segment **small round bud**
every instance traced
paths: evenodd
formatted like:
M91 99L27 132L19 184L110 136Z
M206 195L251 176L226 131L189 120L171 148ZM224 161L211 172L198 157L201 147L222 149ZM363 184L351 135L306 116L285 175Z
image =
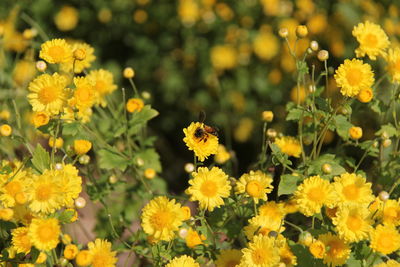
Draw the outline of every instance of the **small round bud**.
M384 139L389 139L389 136L387 132L385 131L384 130L381 134L381 138Z
M384 139L382 144L384 148L385 148L389 147L392 143L391 139Z
M306 26L304 25L298 25L296 28L296 36L299 38L303 38L307 36L308 34L308 30Z
M86 200L82 197L78 197L75 201L75 206L77 209L81 209L85 207L86 205Z
M63 244L66 245L71 244L72 240L71 236L67 234L63 234L61 239Z
M115 184L118 180L118 179L115 175L111 175L109 178L109 183L111 184Z
M271 128L270 128L266 131L266 135L270 138L272 139L276 137L277 135L277 131L275 129Z
M35 28L30 28L32 29L25 29L23 32L23 37L28 40L32 39L32 38L36 37L38 32L37 31Z
M314 51L310 48L307 48L306 52L307 50L307 54L312 54L313 52Z
M311 40L310 47L313 51L318 51L319 47L319 45L317 41L313 40L312 42Z
M5 110L1 110L0 113L0 119L4 120L8 120L11 116L10 110L9 112L7 109L3 109Z
M142 95L143 99L147 99L146 100L151 98L151 94L147 91L143 91L141 95Z
M36 67L38 71L43 72L47 69L47 65L45 61L40 60L36 62Z
M58 170L62 170L63 169L63 165L60 163L56 163L55 165L55 169Z
M312 235L311 234L311 233L304 231L306 232L302 232L299 236L298 242L303 245L308 246L312 243L313 239Z
M379 142L378 141L374 141L372 145L372 147L377 148L378 148L379 144Z
M364 103L367 103L371 101L373 97L373 92L371 88L364 88L363 90L362 88L357 96L357 98L360 102Z
M379 199L383 201L387 201L388 200L390 196L388 192L384 191L381 191L379 194Z
M318 60L323 61L324 61L328 60L329 56L329 52L326 50L320 50L317 55Z
M325 163L321 166L321 170L322 170L324 174L330 174L332 171L332 166L330 164L326 163Z
M308 145L310 145L312 143L313 139L311 136L307 135L308 136L305 136L302 138L303 144Z
M123 70L123 74L124 78L130 79L134 77L135 75L135 71L132 69L134 68L128 67Z
M195 169L194 165L191 163L186 163L184 167L184 170L188 173L192 173Z
M186 238L188 234L188 230L185 228L181 228L183 229L180 229L178 233L180 238L184 239Z
M145 168L144 174L145 178L150 179L154 179L155 175L156 175L156 171L152 168L147 168L146 170Z
M60 265L60 266L64 267L68 265L69 263L69 262L66 258L62 257L59 259Z
M140 167L144 165L144 160L141 158L137 158L136 160L136 164Z
M85 154L83 156L82 154L79 158L79 163L83 165L87 165L90 161L90 156L89 156Z
M55 139L53 138L55 137L50 137L48 141L48 145L51 147L60 148L63 146L64 142L64 140L60 137L59 137Z
M270 231L268 234L269 237L277 237L278 233L275 231Z
M263 111L262 113L262 117L263 121L267 122L271 122L273 119L274 115L272 111Z
M86 57L86 50L82 48L78 48L80 49L76 49L73 53L73 57L77 60L81 61L85 59Z
M283 28L279 29L279 36L283 38L287 38L289 34L289 32L287 28Z
M363 128L354 126L350 128L349 131L350 138L354 140L357 140L361 138L363 133L362 129Z
M6 137L11 135L12 133L12 128L11 126L7 124L4 124L0 126L0 134L1 136L5 136Z

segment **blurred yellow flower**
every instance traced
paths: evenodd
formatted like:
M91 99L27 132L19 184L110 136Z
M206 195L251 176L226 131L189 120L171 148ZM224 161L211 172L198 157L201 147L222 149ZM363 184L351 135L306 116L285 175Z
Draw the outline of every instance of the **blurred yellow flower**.
M31 241L28 235L28 230L30 230L26 227L19 227L12 230L12 245L15 249L17 253L22 253L27 254L30 252L32 245Z
M217 267L231 267L238 266L240 262L242 257L242 253L240 250L236 249L227 249L223 250L220 250L215 262L216 266Z
M183 24L188 27L193 25L199 18L200 14L199 7L197 3L197 1L191 0L179 0L178 13L179 16Z
M275 245L275 239L267 236L262 235L254 236L253 242L248 243L248 247L241 250L243 254L241 261L240 266L264 267L268 267L277 266L280 260L279 252L279 248Z
M187 247L192 248L193 248L196 246L203 244L203 242L202 238L204 239L206 238L202 235L199 235L196 231L191 228L190 228L187 233L185 240Z
M189 267L200 267L200 266L192 257L185 255L177 257L176 257L171 260L165 267L184 267L182 266Z
M346 205L351 204L369 205L374 199L371 188L372 184L370 182L366 182L366 178L363 177L354 173L347 173L347 172L340 175L340 177L334 177L334 182L333 184L336 195L336 202L338 206Z
M253 48L256 55L260 58L264 60L269 60L271 59L278 54L279 50L279 41L278 39L273 33L264 31L259 31L261 32L257 35L253 41Z
M217 153L215 154L214 159L217 164L223 164L228 161L231 157L231 154L227 151L225 146L219 143Z
M127 101L126 106L126 110L131 113L136 112L134 111L139 112L143 109L144 105L144 103L142 99L138 98L131 98Z
M90 250L80 250L77 255L75 260L77 265L80 266L87 266L91 265L93 258L92 254L88 251Z
M363 128L354 126L349 129L349 134L351 139L357 140L361 138L363 133L362 129Z
M69 104L74 107L78 108L81 111L83 111L87 109L87 108L91 108L95 103L95 102L98 97L98 93L94 89L92 81L87 78L89 77L75 77L73 81L76 87L74 91L73 97L69 100Z
M60 10L54 17L54 21L57 27L60 31L68 31L72 30L77 26L79 18L79 13L77 9L71 6L68 5L64 5Z
M71 260L75 258L79 251L76 245L72 244L67 244L69 245L65 246L63 254L66 259Z
M373 92L371 88L363 88L365 89L361 89L357 96L357 98L360 102L365 103L367 103L371 101L374 95L373 96Z
M91 255L92 260L91 265L94 267L114 267L117 261L116 255L116 252L111 250L111 243L106 240L101 239L97 238L94 242L89 242L88 245L89 252Z
M47 113L43 112L36 112L33 114L32 121L33 125L37 128L41 126L47 125L50 119L49 115Z
M325 245L326 251L324 255L323 260L324 263L329 265L330 266L339 266L345 264L350 255L351 250L347 242L335 235L329 232L330 233L320 235L318 238L321 242Z
M98 94L98 98L96 100L96 104L99 104L104 107L106 106L105 96L109 94L110 94L117 89L117 87L114 83L113 75L112 73L108 71L103 69L98 69L100 70L94 70L90 71L87 77L94 85L94 89L96 90Z
M76 139L78 140L74 140L74 145L73 143L74 150L77 155L82 155L87 153L92 147L92 143L90 141L81 139Z
M268 236L268 234L272 231L279 233L283 232L286 228L282 226L283 222L280 220L276 220L272 218L266 216L258 215L248 220L249 224L243 228L244 234L246 235L247 239L251 241L252 240L254 236L261 235Z
M236 50L231 46L229 45L218 45L213 47L212 46L210 54L212 66L217 70L225 70L232 69L236 67L238 62Z
M312 255L316 258L319 259L323 259L324 255L325 255L326 249L324 243L319 240L314 240L309 246L309 250Z
M26 86L29 81L31 81L34 76L35 76L36 72L35 62L28 60L21 60L16 63L13 73L13 79L16 84L23 87Z
M285 137L276 138L274 144L276 144L281 151L283 153L289 155L287 156L291 156L299 158L301 154L301 147L300 143L296 138L289 136L283 136Z
M396 48L391 48L389 49L386 57L385 57L387 64L387 69L390 75L391 75L392 81L394 83L400 83L400 47L394 47Z
M60 69L64 72L72 72L76 73L80 73L85 69L90 68L91 64L96 58L94 54L94 48L89 45L90 44L79 42L74 42L71 44L71 48L75 55L76 50L77 51L83 51L84 55L85 55L83 59L81 60L75 59L75 57L71 57L71 59L67 62L63 63L60 65Z
M355 51L357 57L363 57L367 54L371 60L376 60L376 56L385 56L386 54L385 50L390 44L389 40L386 34L380 26L371 22L367 21L364 23L360 23L353 28L352 35L356 38L360 45Z

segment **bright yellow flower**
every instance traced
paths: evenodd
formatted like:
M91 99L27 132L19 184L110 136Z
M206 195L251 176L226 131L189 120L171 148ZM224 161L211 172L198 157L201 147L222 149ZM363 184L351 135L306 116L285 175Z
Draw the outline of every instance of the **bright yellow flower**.
M72 30L77 26L79 18L79 13L77 9L71 6L65 5L57 13L54 18L54 21L57 27L60 31L68 31Z
M384 262L373 266L376 267L398 267L400 266L400 262L390 259L390 261L389 259L386 263Z
M66 79L62 76L55 72L52 76L48 74L43 74L37 77L30 83L28 88L30 92L27 97L29 102L32 106L33 111L40 112L45 112L51 115L56 115L63 110L64 105L65 106L68 95L68 90L64 87L66 87Z
M316 258L319 259L323 259L324 256L326 252L325 244L319 240L314 240L309 246L309 250L312 255Z
M94 54L94 48L92 47L88 44L86 43L76 42L71 45L72 52L73 51L81 50L85 52L85 56L84 59L80 60L73 58L72 57L70 61L60 64L60 69L65 72L72 72L72 68L74 71L74 73L80 73L85 69L90 68L91 64L96 58Z
M362 89L370 88L374 82L374 74L372 70L370 65L360 60L356 59L351 59L353 60L346 59L343 64L341 64L335 72L334 77L338 87L340 87L341 93L343 96L353 97L357 96Z
M65 246L63 254L66 259L71 260L75 258L79 251L76 245L72 244L68 244L70 245Z
M392 224L396 226L400 225L400 205L399 200L394 200L390 199L386 201L385 201L383 205L382 217L384 225L385 224Z
M282 153L286 154L289 156L291 156L299 158L301 154L301 146L299 141L293 137L287 136L283 136L285 137L277 138L276 138L274 143L278 146Z
M31 225L30 223L28 235L31 240L32 244L38 249L47 251L52 249L56 247L59 242L59 236L61 232L59 222L56 218L51 218L47 219L33 219Z
M214 68L218 70L221 70L232 69L236 67L238 62L236 50L232 47L228 45L218 45L212 48L211 49L211 62Z
M367 54L371 60L376 60L376 56L385 56L386 54L385 50L390 44L388 37L381 27L378 25L367 21L364 23L360 23L353 28L352 35L356 38L360 45L355 51L357 57L363 57Z
M280 262L285 264L286 267L290 267L297 266L297 258L291 250L286 241L283 245L279 248Z
M0 208L0 219L6 221L10 221L12 218L13 220L14 212L12 209L8 208Z
M144 105L144 103L142 99L138 98L131 98L127 101L126 106L126 110L131 113L136 112L134 111L139 112L143 109Z
M313 176L304 180L302 184L298 186L297 190L293 193L296 200L299 211L307 216L311 216L320 212L323 205L330 207L335 203L335 196L333 188L329 181L325 180L318 176Z
M200 267L200 266L192 257L185 255L177 257L176 257L171 260L165 267L184 267L182 266L189 267Z
M100 70L94 70L90 71L87 77L94 85L94 89L96 90L98 94L98 98L96 100L96 104L99 104L104 107L107 103L106 104L105 96L110 94L117 89L117 86L114 84L113 75L112 73L108 71L103 69L98 69Z
M337 213L335 218L333 218L333 224L336 225L336 229L340 237L348 242L356 242L367 239L373 223L370 218L370 213L367 207L363 206L349 206L347 205L340 208Z
M365 103L367 103L371 101L374 95L373 90L370 88L363 88L365 89L361 89L357 96L357 98L360 102Z
M75 77L74 79L74 83L76 87L72 98L70 101L70 105L77 108L81 111L88 109L86 108L91 108L95 103L95 102L98 97L97 91L94 89L92 81L91 81L86 77Z
M236 184L236 193L242 194L246 194L246 196L251 197L257 204L260 199L266 201L267 199L267 194L271 192L273 188L272 183L273 179L270 175L266 174L259 170L255 171L251 171L248 173L242 175L239 180Z
M69 207L73 205L74 201L78 197L82 190L82 178L78 174L78 169L71 164L65 164L61 170L52 171L54 176L57 177L60 185L60 193L61 191L60 201L64 207Z
M7 175L8 177L2 185L2 180L0 177L0 202L4 208L13 207L17 204L25 204L27 196L26 195L26 189L30 186L31 182L31 174L29 170L20 169L22 170L15 169L11 173ZM21 163L18 163L18 166L21 166ZM11 179L9 178L14 177Z
M87 266L91 265L93 258L92 254L88 251L90 250L80 250L77 255L75 260L77 265L80 266Z
M50 119L49 115L47 113L43 112L35 112L35 114L33 114L32 121L33 125L37 128L41 126L47 125Z
M178 10L178 14L182 22L185 26L192 26L198 19L200 15L199 8L199 7L196 1L192 0L180 0L179 3Z
M370 246L374 251L379 252L385 254L390 254L395 251L400 249L400 234L393 225L379 225L370 232Z
M366 182L365 178L361 176L354 173L345 173L340 175L340 177L335 177L334 180L333 186L336 193L336 203L340 206L346 204L354 204L369 205L374 199L371 188L372 183Z
M259 207L259 215L267 217L269 217L274 220L277 221L282 221L285 215L283 206L279 203L277 203L274 201L269 201Z
M227 250L220 250L215 262L216 266L217 267L233 267L238 266L241 260L242 256L243 255L241 251L236 249L231 249Z
M252 242L248 243L248 248L242 249L243 256L241 261L240 266L247 267L272 267L278 265L280 259L279 252L279 248L275 244L275 239L267 236L261 235L257 235L259 236L255 236Z
M333 267L336 266L340 266L344 264L346 262L350 255L351 250L350 249L349 245L343 240L336 236L331 233L326 233L328 234L323 234L318 237L318 241L319 239L325 245L326 251L324 255L323 262L328 265Z
M276 56L279 51L279 41L277 37L273 34L271 32L265 31L260 31L260 32L255 38L253 42L253 48L256 55L263 60L269 60Z
M143 209L141 219L142 220L141 224L144 231L147 234L157 241L161 240L170 241L174 239L175 233L183 222L184 216L181 210L181 206L179 203L175 203L175 200L170 200L166 197L162 196L159 196L150 201Z
M31 241L28 235L28 230L30 230L26 227L19 227L12 230L12 245L18 254L19 253L23 253L27 254L30 252L32 245Z
M190 151L191 149L195 154L200 161L204 161L207 157L213 154L216 154L218 150L218 137L213 134L207 133L205 129L206 126L203 123L197 122L196 123L192 122L187 128L183 129L185 136L183 140L186 144Z
M192 248L193 248L196 246L203 244L202 240L202 236L204 239L204 236L199 235L197 231L196 231L191 228L190 228L187 233L185 240L187 247Z
M111 243L106 240L98 239L98 238L93 242L89 242L88 244L88 248L90 253L92 257L92 263L91 263L93 267L114 267L117 261L116 254L116 252L111 250Z
M215 207L219 207L224 204L223 198L229 197L231 188L228 178L228 175L223 172L219 167L214 167L210 170L206 167L199 167L196 172L192 173L193 178L189 180L190 187L184 192L190 196L190 201L199 201L200 207L202 209L208 209L209 211L213 211Z
M276 220L270 217L259 215L249 219L249 225L245 226L243 230L248 240L252 240L254 236L261 234L262 235L268 236L268 234L272 231L279 233L284 232L285 228L282 224L284 223L280 220Z
M387 64L387 69L390 75L391 75L392 81L394 83L400 83L400 47L396 46L395 48L390 48L386 57L385 57Z
M65 63L70 61L72 57L72 50L70 45L63 39L53 39L48 41L47 41L41 45L41 48L39 57L45 60L49 63L57 64L58 63Z
M80 140L74 140L74 150L77 155L81 155L85 154L92 148L92 144L91 142L87 140L83 140L79 139Z

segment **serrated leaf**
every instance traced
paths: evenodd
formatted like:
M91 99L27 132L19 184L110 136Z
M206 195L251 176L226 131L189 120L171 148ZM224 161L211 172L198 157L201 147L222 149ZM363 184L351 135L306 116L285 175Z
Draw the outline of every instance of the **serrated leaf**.
M331 154L324 154L317 159L311 162L311 163L308 169L308 174L313 175L324 175L323 171L322 170L322 165L327 164L331 165L332 171L333 172L329 173L330 176L334 176L339 175L347 171L339 164L337 160L335 160L335 155Z
M38 144L35 149L33 153L33 157L32 157L31 161L34 167L41 173L42 173L47 169L50 167L50 157L48 152L39 144Z
M108 150L110 149L101 149L98 151L99 159L99 164L100 168L109 170L112 169L119 169L123 172L129 164L129 161L118 153L119 152Z
M299 121L303 115L304 118L304 110L297 108L294 108L290 109L286 117L286 120L288 121L292 120L297 121Z
M130 120L129 121L129 134L133 134L137 133L140 128L151 119L155 117L159 114L157 110L152 109L150 105L147 105L143 107L143 109L139 112L133 113Z
M278 196L291 194L295 191L297 187L297 182L301 179L299 178L301 177L292 175L286 174L288 175L283 175L280 177L280 181L278 189Z
M292 252L296 255L297 259L297 266L323 267L327 267L326 266L320 259L315 259L308 250L308 248L298 244L297 244L290 247Z
M157 172L161 172L162 169L161 166L159 155L155 150L154 148L150 148L136 153L134 161L135 163L137 158L141 158L144 161L143 168L151 168L155 170Z
M63 124L62 134L65 135L69 135L74 136L79 132L81 131L81 127L79 122L70 122L72 123L67 123Z
M388 138L395 136L398 136L399 134L397 130L393 125L389 123L390 124L382 125L380 130L374 135L379 136L385 132L386 133Z
M344 139L345 140L349 139L349 129L353 126L348 120L345 116L341 115L336 115L334 121L335 119L336 132L337 130L338 135Z
M61 223L64 224L70 223L72 218L74 217L75 213L73 210L64 210L59 216L58 218Z

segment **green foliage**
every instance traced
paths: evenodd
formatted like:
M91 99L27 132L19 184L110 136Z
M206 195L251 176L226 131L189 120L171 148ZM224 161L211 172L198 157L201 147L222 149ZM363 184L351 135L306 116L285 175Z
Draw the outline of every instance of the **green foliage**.
M31 162L34 167L39 173L43 173L44 171L50 167L50 157L48 152L39 144L38 144L35 149L32 157Z

